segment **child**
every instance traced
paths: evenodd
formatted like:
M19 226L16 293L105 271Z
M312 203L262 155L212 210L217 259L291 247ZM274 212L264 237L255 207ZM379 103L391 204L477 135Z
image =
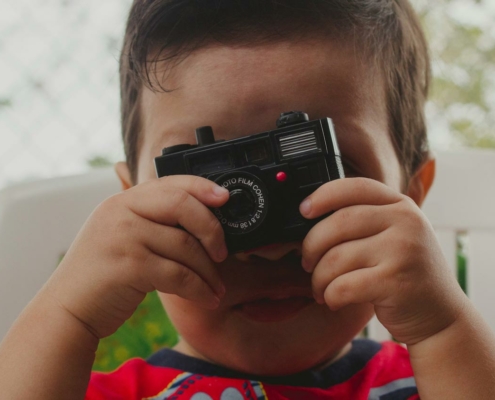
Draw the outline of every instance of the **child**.
M419 209L434 179L434 162L427 150L423 110L429 79L427 49L416 17L406 0L244 0L135 0L130 14L121 61L123 128L127 162L115 166L125 191L103 202L87 221L56 272L15 323L0 349L0 389L5 399L165 399L307 399L495 399L495 338L450 274L432 228ZM218 139L230 139L272 129L280 111L303 110L312 118L333 118L348 178L324 184L300 205L301 214L310 220L333 210L337 211L317 224L302 242L280 244L228 257L220 224L208 207L219 207L228 201L228 193L209 180L191 176L156 178L153 161L163 147L194 142L194 128L211 124ZM147 292L158 290L163 303L181 338L175 348L160 351L148 360L131 360L111 374L90 374L99 339L111 334L130 316ZM396 344L354 339L374 314L407 350Z

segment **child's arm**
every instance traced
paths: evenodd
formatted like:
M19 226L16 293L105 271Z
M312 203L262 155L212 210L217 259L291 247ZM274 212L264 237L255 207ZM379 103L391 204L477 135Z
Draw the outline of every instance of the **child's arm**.
M430 223L411 199L374 180L362 178L349 178L326 183L310 196L310 203L300 207L304 217L314 218L334 210L338 211L316 224L303 241L303 267L312 274L313 289L318 302L327 304L330 309L337 310L349 304L372 303L378 318L394 337L407 345L421 399L495 399L495 337L460 288L449 269Z
M21 315L0 345L0 397L11 400L32 398L41 399L83 399L85 394L99 339L111 334L130 316L147 293L154 290L176 294L187 299L199 302L208 308L216 308L225 290L211 260L222 261L227 255L222 229L217 219L207 207L218 207L228 200L228 191L205 179L191 176L175 176L149 181L110 198L100 205L88 220L54 274ZM177 229L179 223L185 230Z
M0 390L4 398L13 400L30 398L49 399L83 399L86 391L95 354L98 344L98 338L80 321L61 305L50 295L48 290L43 289L26 308L10 330L0 346Z
M470 303L452 325L432 336L417 343L408 346L411 362L415 375L419 392L422 400L437 399L463 399L490 400L495 399L495 346L492 332Z

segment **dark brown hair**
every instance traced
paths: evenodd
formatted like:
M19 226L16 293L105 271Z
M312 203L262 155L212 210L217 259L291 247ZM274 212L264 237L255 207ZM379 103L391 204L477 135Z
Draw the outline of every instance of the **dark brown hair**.
M211 43L242 46L251 46L286 40L300 40L313 35L328 37L353 43L384 75L389 116L389 131L400 163L402 167L406 185L409 179L423 162L428 153L428 148L424 112L424 105L427 97L430 77L430 66L427 45L418 18L407 0L134 0L128 20L120 62L121 102L122 132L126 157L133 182L136 182L140 132L140 94L144 84L154 90L168 91L156 77L157 62L163 62L170 68L175 67L192 52Z

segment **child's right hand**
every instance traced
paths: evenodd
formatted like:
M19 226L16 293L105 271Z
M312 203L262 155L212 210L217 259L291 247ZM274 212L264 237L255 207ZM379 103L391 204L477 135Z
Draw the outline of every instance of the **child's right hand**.
M220 262L226 258L227 254L223 231L218 220L207 207L219 207L229 199L227 190L206 179L194 176L176 175L148 181L109 198L97 207L85 224L54 274L45 287L45 292L53 296L60 305L71 313L99 338L110 335L131 315L147 293L155 290L176 295L202 304L208 308L216 308L225 291L213 261Z

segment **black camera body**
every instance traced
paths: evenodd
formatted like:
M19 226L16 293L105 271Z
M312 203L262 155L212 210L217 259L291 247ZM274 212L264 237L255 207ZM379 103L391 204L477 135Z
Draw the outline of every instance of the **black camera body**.
M311 228L325 216L311 220L306 219L299 213L299 205L305 198L326 182L344 177L339 148L331 118L326 118L310 121L306 113L296 111L283 113L277 121L277 129L227 141L215 141L211 126L201 127L196 130L197 145L181 144L163 149L163 154L154 160L158 177L183 174L202 176L230 190L230 198L224 206L212 210L222 225L229 254L249 250L270 244L302 240Z

